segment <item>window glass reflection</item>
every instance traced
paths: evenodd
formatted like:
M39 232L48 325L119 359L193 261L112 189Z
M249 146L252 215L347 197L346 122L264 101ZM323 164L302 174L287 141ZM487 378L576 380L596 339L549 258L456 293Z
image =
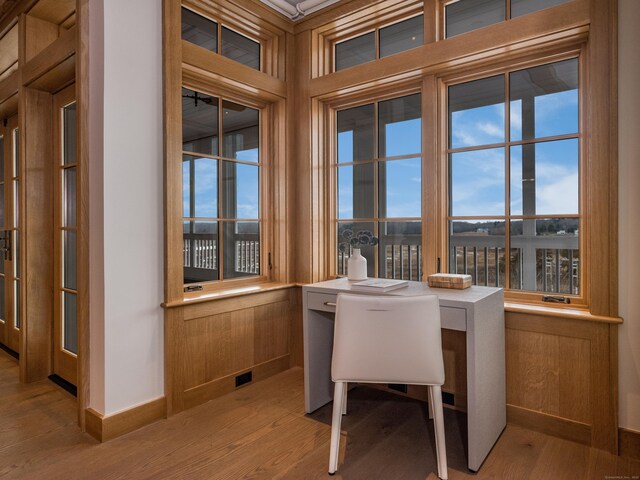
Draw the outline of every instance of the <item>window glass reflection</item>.
M213 52L217 52L217 24L214 22L183 7L182 10L182 27L181 38L189 42L204 48Z
M527 14L564 3L570 0L511 0L511 18L515 18Z
M381 29L379 34L380 52L380 58L385 57L423 45L424 17L420 15L410 19L397 23Z
M223 218L259 219L259 167L257 166L243 164L232 162L222 161L222 178L221 187L222 203L224 210Z
M422 279L422 223L418 221L410 221L406 222L380 222L379 227L379 244L378 248L379 258L379 269L378 276L382 278L400 279L418 281Z
M388 157L415 154L421 152L421 97L419 93L413 95L380 102L378 107L379 125L379 157Z
M515 141L546 137L557 135L577 133L579 128L578 99L578 60L573 58L568 60L510 73L510 112L511 140Z
M505 105L504 76L500 75L452 86L448 90L449 114L449 148L460 148L492 144L504 142L505 138Z
M505 167L504 148L489 149L456 153L450 155L450 216L472 216L505 215Z
M228 101L223 101L223 149L222 156L229 158L254 162L259 162L259 111L255 109L241 105Z
M374 105L370 104L344 110L337 112L337 128L338 136L337 140L338 158L338 163L346 163L364 160L371 160L374 156Z
M335 44L335 70L339 71L353 66L372 61L376 59L375 32L371 32L339 43Z
M578 214L579 210L579 155L577 138L557 141L520 145L511 148L511 214L516 215Z
M182 119L183 141L183 150L188 151L211 155L218 155L218 99L203 93L184 88L182 90Z
M223 225L224 245L223 243L224 259L224 279L252 276L256 276L260 274L260 226L258 222L225 222Z
M421 217L421 158L408 159L398 160L391 160L379 163L379 217L396 218Z
M370 218L374 216L374 166L372 162L366 164L362 164L342 166L338 167L338 218L342 219L355 218Z
M250 39L225 27L222 27L222 37L221 54L224 56L256 70L260 70L260 43Z
M497 23L501 21L505 20L505 0L461 0L447 4L445 8L446 36L447 38Z
M183 224L183 241L184 284L188 284L219 280L218 259L218 222L212 221L204 221L200 222L190 221L185 221Z
M63 310L64 314L63 323L63 348L68 351L77 354L78 350L77 333L77 298L76 294L66 292L63 292Z

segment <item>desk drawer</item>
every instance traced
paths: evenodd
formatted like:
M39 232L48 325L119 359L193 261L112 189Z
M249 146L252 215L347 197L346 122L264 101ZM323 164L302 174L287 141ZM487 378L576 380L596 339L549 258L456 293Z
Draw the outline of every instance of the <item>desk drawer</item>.
M441 306L440 309L441 318L441 322L442 328L449 329L449 330L466 331L466 310L463 308L451 307L445 306Z
M311 310L316 310L330 312L336 312L336 305L337 295L335 294L329 294L314 292L307 292L307 308Z

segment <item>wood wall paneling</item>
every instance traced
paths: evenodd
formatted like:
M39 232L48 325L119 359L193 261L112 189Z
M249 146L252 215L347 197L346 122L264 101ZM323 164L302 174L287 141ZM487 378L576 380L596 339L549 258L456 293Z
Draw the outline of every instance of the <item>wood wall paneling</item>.
M81 429L85 430L85 412L89 405L90 393L90 295L90 266L89 262L90 254L89 227L90 218L89 211L89 140L89 44L89 0L77 0L76 59L76 74L77 133L77 211L78 233L77 243L78 253L77 273L78 285L84 286L77 291L78 341L78 383L77 388L78 410L78 418Z
M59 30L58 25L29 15L23 15L20 20L24 22L23 36L24 52L24 61L28 62L52 43L58 38Z
M53 163L51 142L52 134L52 96L48 93L28 88L22 87L20 91L19 126L20 130L21 174L23 185L23 195L20 207L22 222L22 231L21 240L23 283L22 305L23 318L20 363L21 381L28 382L45 378L51 373L51 327L53 263L49 249L42 247L51 244L53 211L51 172Z
M53 92L72 82L75 78L75 60L74 56L76 44L77 31L75 27L63 33L63 34L40 51L22 66L23 71L22 76L23 84L31 87Z

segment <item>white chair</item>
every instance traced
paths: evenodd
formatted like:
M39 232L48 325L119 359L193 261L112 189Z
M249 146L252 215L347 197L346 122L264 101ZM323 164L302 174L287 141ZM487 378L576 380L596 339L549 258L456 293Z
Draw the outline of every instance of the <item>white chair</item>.
M434 295L405 297L339 294L337 299L332 364L332 379L335 383L330 450L329 474L333 475L337 471L342 413L346 413L347 390L348 382L369 383L398 383L424 385L428 386L430 406L433 408L438 469L438 476L444 480L448 478L447 469L441 386L445 379L441 339L441 324L438 298Z

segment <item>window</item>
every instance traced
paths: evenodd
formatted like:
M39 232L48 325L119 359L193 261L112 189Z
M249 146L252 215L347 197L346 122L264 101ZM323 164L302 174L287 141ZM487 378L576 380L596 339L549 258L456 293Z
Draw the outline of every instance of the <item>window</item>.
M495 285L514 290L580 295L581 263L579 234L582 217L580 206L580 149L578 69L578 58L566 60L450 86L448 90L449 230L449 270L453 273L470 273L477 285Z
M182 94L183 155L183 191L184 283L189 284L258 276L261 272L261 225L260 184L261 165L260 136L260 110L183 87Z
M335 72L340 70L388 56L423 45L424 20L422 14L374 31L363 34L351 39L336 43L335 48ZM376 38L378 43L378 49L376 45Z
M567 2L569 0L456 0L445 4L445 37L448 38L497 23L507 19L507 7L510 7L510 19Z
M182 39L234 60L256 70L260 70L260 55L261 47L260 43L187 9L182 7ZM218 42L219 37L221 40L219 49Z
M338 111L336 115L336 140L337 148L334 166L338 196L337 201L336 229L338 250L337 259L337 273L344 276L347 272L347 261L352 249L345 240L350 234L364 230L373 233L379 240L378 245L369 245L362 248L362 253L367 259L368 276L420 280L422 268L421 179L421 94L412 95L387 100Z

